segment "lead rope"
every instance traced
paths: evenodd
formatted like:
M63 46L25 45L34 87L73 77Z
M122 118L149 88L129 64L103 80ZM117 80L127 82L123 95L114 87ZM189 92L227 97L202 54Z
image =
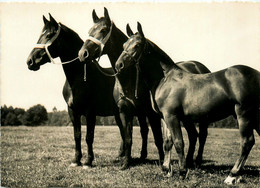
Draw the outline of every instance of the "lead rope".
M135 91L135 98L138 99L138 92L139 78L140 70L139 63L137 63L136 66L136 76Z
M84 80L86 83L86 64L84 64Z

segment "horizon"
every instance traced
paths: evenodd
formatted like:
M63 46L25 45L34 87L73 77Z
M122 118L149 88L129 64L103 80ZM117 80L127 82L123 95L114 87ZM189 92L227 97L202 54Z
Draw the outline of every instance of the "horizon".
M77 32L84 42L88 35L88 31L93 25L91 12L95 9L99 17L103 17L104 7L107 8L111 19L120 30L126 33L125 27L128 22L133 31L136 31L137 20L141 23L145 36L155 43L171 57L176 62L180 61L193 60L199 61L205 65L213 72L238 64L243 64L260 71L260 25L259 21L260 15L259 9L260 3L245 3L239 2L233 3L229 2L223 3L216 2L208 3L147 3L110 3L106 2L100 3L91 3L87 2L81 3L5 3L1 2L0 10L1 18L1 89L1 106L5 105L14 107L27 109L38 104L44 105L48 112L51 112L54 107L59 111L67 110L67 106L62 94L62 89L65 82L65 76L62 67L58 65L48 64L41 66L39 71L29 71L26 64L26 59L36 43L39 37L43 24L42 17L44 14L48 20L48 13L50 12L57 22L60 22ZM108 59L102 56L101 62L104 67L110 66Z

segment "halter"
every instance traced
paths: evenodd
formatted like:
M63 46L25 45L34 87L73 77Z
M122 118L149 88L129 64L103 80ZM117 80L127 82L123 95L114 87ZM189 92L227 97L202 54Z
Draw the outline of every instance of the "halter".
M140 67L139 63L142 56L145 51L145 50L147 46L147 42L146 41L144 48L144 49L137 59L126 51L125 49L122 53L124 53L129 57L135 62L137 63L135 63L136 71L136 76L135 91L135 98L138 99L138 91L139 79L140 71ZM124 68L124 63L122 62L123 65L121 69Z
M101 40L95 38L91 36L88 36L86 40L89 40L93 42L99 46L100 47L100 51L98 61L97 61L98 63L103 52L103 50L105 46L105 45L109 39L111 35L112 31L113 24L114 24L112 20L111 23L110 29L107 35Z
M55 62L50 53L48 49L48 47L52 45L52 43L56 40L59 35L61 30L61 26L59 22L58 25L58 29L55 35L48 41L44 44L41 44L37 43L34 48L39 49L45 49L46 52L50 60L53 64L67 64L72 62L78 59L78 57L75 58L69 61L59 63Z
M59 22L58 24L58 30L54 36L48 41L44 44L41 44L37 43L34 48L39 49L45 49L46 52L51 62L51 63L60 65L64 64L68 64L75 61L76 60L80 58L78 57L77 57L69 61L59 63L55 62L50 53L48 49L48 47L52 45L53 42L57 39L59 35L61 30L61 26ZM84 81L86 81L86 64L84 64Z

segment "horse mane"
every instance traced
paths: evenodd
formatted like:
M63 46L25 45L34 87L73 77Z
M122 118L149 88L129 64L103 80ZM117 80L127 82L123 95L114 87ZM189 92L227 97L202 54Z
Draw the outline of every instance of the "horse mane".
M157 59L159 59L162 65L162 67L164 71L164 72L168 72L169 70L173 68L178 69L180 69L168 55L160 48L154 43L151 40L147 39L146 39L148 46L149 53L150 52L154 52L156 55Z
M73 30L65 25L61 23L59 23L61 27L65 32L72 33L76 36L74 37L77 38L81 41L83 42L83 41L78 34L79 33L77 33Z

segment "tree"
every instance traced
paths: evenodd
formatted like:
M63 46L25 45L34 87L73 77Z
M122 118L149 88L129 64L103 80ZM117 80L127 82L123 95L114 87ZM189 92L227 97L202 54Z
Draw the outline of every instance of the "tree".
M2 126L7 125L21 125L22 123L23 116L25 112L25 110L21 108L15 108L15 110L12 106L8 107L5 105L1 107L1 124Z
M28 109L24 115L23 119L23 123L26 125L30 125L31 126L36 125L40 125L45 123L48 119L48 115L47 111L45 107L39 104Z

